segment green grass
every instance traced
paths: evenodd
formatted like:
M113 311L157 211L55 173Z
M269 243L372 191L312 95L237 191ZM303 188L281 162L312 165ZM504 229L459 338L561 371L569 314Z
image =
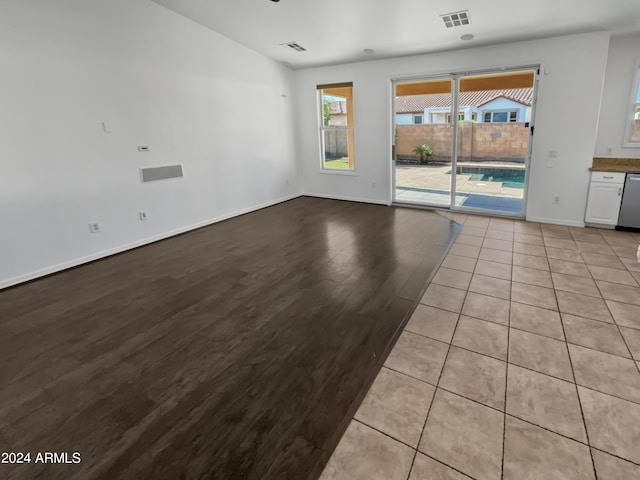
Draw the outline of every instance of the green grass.
M334 160L329 160L324 163L325 168L330 169L349 169L349 164L348 159L338 159Z

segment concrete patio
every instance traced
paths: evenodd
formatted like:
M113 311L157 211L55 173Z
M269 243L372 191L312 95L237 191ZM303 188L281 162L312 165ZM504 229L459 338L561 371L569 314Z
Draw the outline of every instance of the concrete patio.
M396 176L396 201L437 205L449 205L451 185L451 164L434 164L432 165L397 165L395 170ZM507 187L501 181L473 180L472 174L459 172L456 176L456 206L462 206L515 213L522 212L524 189ZM498 168L522 168L522 165L502 164L469 164L475 167Z

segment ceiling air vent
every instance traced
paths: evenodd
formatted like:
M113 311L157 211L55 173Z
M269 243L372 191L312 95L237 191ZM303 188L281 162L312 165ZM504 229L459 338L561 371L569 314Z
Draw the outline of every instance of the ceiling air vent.
M288 42L280 44L282 46L286 46L298 52L301 52L306 51L306 48L302 47L302 46L295 42Z
M441 15L440 15L444 22L447 28L457 27L470 24L470 19L468 10L464 10L466 11L462 11Z

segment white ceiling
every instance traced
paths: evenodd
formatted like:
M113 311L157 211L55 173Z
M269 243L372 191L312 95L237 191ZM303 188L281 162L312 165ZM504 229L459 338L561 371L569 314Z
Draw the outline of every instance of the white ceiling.
M607 30L615 34L640 32L640 0L386 0L280 0L279 4L268 0L152 0L162 5L275 60L296 68L374 59L446 50L587 31ZM470 13L471 25L447 29L439 15L467 9ZM298 52L279 44L294 41L306 48L307 52ZM475 38L464 43L459 36L470 32ZM365 48L375 49L375 54L362 53Z

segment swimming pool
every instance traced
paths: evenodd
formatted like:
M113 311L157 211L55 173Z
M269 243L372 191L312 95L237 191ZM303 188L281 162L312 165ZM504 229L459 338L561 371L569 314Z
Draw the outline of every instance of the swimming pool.
M524 189L525 173L524 169L485 168L479 167L459 167L459 173L470 174L470 180L477 181L498 182L502 182L503 187Z

